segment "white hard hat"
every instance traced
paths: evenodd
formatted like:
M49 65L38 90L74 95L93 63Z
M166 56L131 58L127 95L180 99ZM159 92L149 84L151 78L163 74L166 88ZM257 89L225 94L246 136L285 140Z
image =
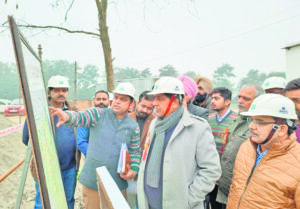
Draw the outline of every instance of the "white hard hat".
M269 89L278 88L284 89L285 88L287 83L285 79L281 77L274 77L276 76L268 78L264 81L263 85L263 89L265 90Z
M133 98L134 99L135 92L135 88L134 87L131 83L127 82L122 82L124 83L119 83L118 85L113 92L115 95L115 93L125 95L127 95Z
M53 88L69 88L69 85L68 78L65 78L67 77L56 75L58 76L53 76L49 79L48 84L48 88L52 87Z
M156 81L153 89L149 94L151 95L168 93L169 94L176 94L183 95L185 94L184 89L182 82L178 79L174 77L161 77L160 79Z
M297 117L294 102L289 99L288 98L278 94L269 93L271 94L264 94L256 98L251 105L248 111L240 113L241 115L250 116L269 116L286 119L297 120Z

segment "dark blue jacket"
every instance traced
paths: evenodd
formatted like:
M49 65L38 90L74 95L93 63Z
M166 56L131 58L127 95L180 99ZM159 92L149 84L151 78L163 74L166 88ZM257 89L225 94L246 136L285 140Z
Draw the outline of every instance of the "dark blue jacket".
M85 127L78 127L77 130L77 146L80 152L82 152L86 157L89 141L89 128Z
M75 155L76 149L76 145L74 131L73 127L69 127L62 125L58 128L57 129L56 124L58 120L57 115L54 119L55 129L55 134L56 138L55 139L56 147L58 152L58 156L60 164L61 171L69 170L69 169L73 168L76 164ZM23 135L22 140L25 145L27 145L29 140L29 134L27 125L27 121L26 120L24 126L23 131Z

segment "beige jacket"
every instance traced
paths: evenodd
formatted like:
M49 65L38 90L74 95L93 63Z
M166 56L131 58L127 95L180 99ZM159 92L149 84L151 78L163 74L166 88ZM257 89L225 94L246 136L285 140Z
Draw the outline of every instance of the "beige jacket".
M227 205L227 209L300 209L300 144L296 142L295 134L294 134L280 144L273 144L271 148L265 156L261 160L257 167L253 170L256 161L257 151L257 145L253 144L249 139L242 144L238 153L235 163L232 185L231 186Z

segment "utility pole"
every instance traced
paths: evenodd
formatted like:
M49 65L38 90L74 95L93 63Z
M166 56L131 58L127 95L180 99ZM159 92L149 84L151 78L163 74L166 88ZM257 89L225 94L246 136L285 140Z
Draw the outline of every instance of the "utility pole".
M77 63L75 60L75 67L74 72L75 70L74 74L75 72L74 79L74 100L76 103L77 99Z

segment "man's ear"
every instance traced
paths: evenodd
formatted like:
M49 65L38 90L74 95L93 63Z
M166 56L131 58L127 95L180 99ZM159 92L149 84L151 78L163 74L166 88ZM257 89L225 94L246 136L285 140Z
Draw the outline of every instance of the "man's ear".
M131 112L135 111L135 102L133 99L132 101L129 105L128 111L129 110Z
M280 125L279 128L278 136L282 137L283 136L287 134L288 133L288 129L287 125Z
M179 106L179 99L177 98L173 101L172 106L175 105L175 107Z
M134 106L134 102L132 101L129 105L129 109L132 109Z
M229 106L231 102L231 100L227 99L224 101L226 106Z

